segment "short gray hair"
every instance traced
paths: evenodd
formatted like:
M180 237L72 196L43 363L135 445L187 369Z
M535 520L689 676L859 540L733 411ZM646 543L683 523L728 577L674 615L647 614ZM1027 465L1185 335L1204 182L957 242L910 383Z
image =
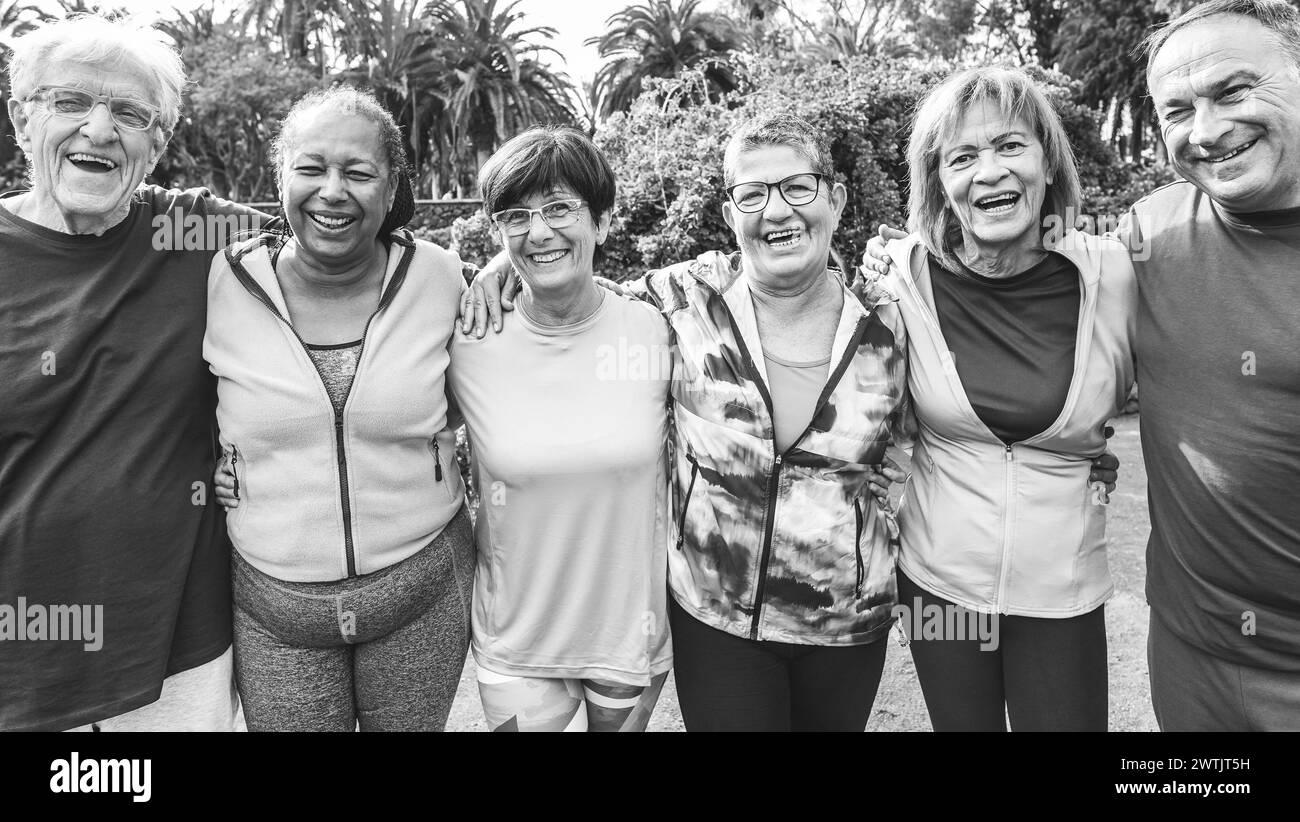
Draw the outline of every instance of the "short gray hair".
M960 243L960 224L950 208L938 173L943 143L958 131L965 116L973 107L986 102L994 106L1008 119L1024 118L1040 142L1052 181L1047 185L1040 220L1055 214L1070 228L1081 206L1082 194L1074 154L1058 113L1034 80L1021 69L1004 67L982 67L961 71L948 77L928 93L917 109L907 151L910 178L909 229L920 234L927 249L952 271L962 270L953 248Z
M756 117L743 123L728 142L724 155L724 185L731 186L734 182L734 171L739 155L745 152L769 146L788 146L811 163L813 171L828 176L828 184L834 172L830 149L817 128L807 121L792 114L769 114Z
M84 14L65 20L48 23L17 39L12 46L12 55L8 69L12 97L23 101L33 92L47 65L53 61L64 60L109 69L123 65L136 64L151 77L157 103L161 110L160 122L164 131L173 131L179 119L182 95L187 82L182 58L173 47L161 39L164 35L153 26L128 19L112 20L93 14Z
M1296 66L1300 69L1300 10L1284 0L1210 0L1193 7L1152 32L1140 46L1140 50L1148 56L1148 74L1158 52L1173 34L1192 25L1217 16L1237 16L1253 19L1272 32L1280 45L1291 57Z

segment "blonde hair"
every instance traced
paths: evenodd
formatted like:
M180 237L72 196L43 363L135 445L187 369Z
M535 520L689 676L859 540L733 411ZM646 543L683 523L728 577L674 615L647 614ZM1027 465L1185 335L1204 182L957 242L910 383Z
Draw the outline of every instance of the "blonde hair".
M995 106L1008 120L1024 119L1041 144L1051 181L1047 185L1040 218L1045 222L1052 214L1071 226L1081 204L1081 188L1073 152L1058 113L1036 83L1022 69L985 67L961 71L944 80L925 97L915 115L907 153L910 174L909 229L920 234L927 250L952 271L961 271L961 264L953 249L962 242L961 226L948 203L938 172L942 145L958 131L965 117L974 108L985 103Z

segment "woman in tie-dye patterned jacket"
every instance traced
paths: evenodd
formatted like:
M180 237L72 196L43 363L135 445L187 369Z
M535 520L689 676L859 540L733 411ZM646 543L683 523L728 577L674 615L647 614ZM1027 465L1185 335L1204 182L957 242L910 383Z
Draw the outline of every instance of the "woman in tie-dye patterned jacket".
M879 682L895 596L896 529L892 514L872 496L868 480L908 420L905 336L899 312L891 300L857 299L829 263L831 242L848 194L834 176L828 148L810 124L791 116L776 116L747 123L732 139L725 154L726 220L736 233L740 254L713 253L644 276L630 287L662 310L675 336L671 412L674 420L675 544L669 559L676 686L688 730L864 730ZM494 302L496 279L492 266L476 281Z
M827 266L831 240L846 198L845 188L834 181L829 153L811 126L790 116L751 122L733 137L725 154L726 216L742 252L729 257L717 252L649 274L634 285L664 311L675 334L673 396L676 547L670 554L676 682L687 728L864 729L878 682L895 593L896 528L890 513L867 492L868 474L906 422L906 345L902 320L892 301L858 301Z

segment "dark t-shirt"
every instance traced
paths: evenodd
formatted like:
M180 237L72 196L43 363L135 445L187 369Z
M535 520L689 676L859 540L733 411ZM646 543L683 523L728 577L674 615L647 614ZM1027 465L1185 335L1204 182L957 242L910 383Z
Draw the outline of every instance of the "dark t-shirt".
M1137 379L1140 388L1142 441L1148 473L1152 530L1147 548L1147 596L1154 613L1178 636L1216 656L1239 664L1300 672L1300 389L1300 209L1261 215L1230 215L1187 182L1164 187L1135 205L1126 228L1139 284Z
M1007 278L988 278L968 271L961 278L943 267L937 258L930 256L931 282L939 324L952 353L957 373L976 414L1005 444L1026 440L1050 428L1063 410L1073 376L1081 291L1078 270L1066 257L1050 252L1045 259L1026 271Z
M206 276L213 254L233 223L198 222L211 213L257 215L198 190L182 192L143 187L136 195L127 219L100 236L68 235L35 225L0 208L0 554L0 730L66 728L116 715L156 700L165 676L203 664L221 655L231 642L228 543L210 485L214 465L215 383L201 355L206 313ZM63 608L40 640L37 623L58 614Z

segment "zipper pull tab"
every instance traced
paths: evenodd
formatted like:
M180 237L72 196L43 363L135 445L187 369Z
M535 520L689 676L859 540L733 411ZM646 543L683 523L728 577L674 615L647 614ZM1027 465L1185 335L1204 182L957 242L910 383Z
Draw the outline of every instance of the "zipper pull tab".
M433 449L433 454L435 458L435 480L439 482L443 481L443 472L440 460L439 444L435 436L432 443Z

